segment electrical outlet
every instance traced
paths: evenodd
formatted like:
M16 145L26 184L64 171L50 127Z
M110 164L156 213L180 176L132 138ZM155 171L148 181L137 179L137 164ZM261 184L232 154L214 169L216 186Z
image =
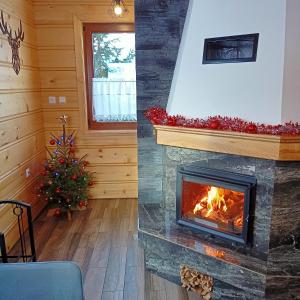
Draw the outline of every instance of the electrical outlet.
M30 168L27 168L25 171L26 178L30 176L31 174Z
M64 96L59 96L59 103L62 104L66 103L66 97Z
M49 96L48 98L49 104L56 104L56 97L54 96Z

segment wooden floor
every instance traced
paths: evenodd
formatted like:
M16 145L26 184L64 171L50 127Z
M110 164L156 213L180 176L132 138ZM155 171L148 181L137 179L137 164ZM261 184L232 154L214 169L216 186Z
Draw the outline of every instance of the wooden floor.
M138 249L137 242L137 201L133 199L122 199L118 200L98 200L90 201L88 209L84 211L74 212L72 221L67 221L67 217L51 217L44 213L34 223L36 246L39 261L64 260L71 260L77 262L81 267L84 278L84 287L86 300L184 300L199 299L195 294L189 293L177 286L156 276L144 271L143 251Z

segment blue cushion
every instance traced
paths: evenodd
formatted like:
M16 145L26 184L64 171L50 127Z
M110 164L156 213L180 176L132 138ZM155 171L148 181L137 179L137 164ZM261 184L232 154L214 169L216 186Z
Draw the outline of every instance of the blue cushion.
M29 299L44 300L84 300L83 293L82 278L80 269L74 262L38 262L34 263L18 263L0 264L0 300L25 300Z

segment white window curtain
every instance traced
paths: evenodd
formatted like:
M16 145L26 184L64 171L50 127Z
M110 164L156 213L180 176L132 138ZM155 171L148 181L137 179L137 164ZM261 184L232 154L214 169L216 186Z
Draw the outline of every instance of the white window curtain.
M101 122L101 121L108 122L118 122L135 121L137 120L136 113L136 81L121 80L117 80L98 78L93 78L93 106L94 120Z

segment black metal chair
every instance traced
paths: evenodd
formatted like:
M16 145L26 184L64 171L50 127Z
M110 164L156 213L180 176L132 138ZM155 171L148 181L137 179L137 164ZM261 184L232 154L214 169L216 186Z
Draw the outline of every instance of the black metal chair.
M19 242L21 250L21 255L8 255L7 252L5 238L4 233L0 233L0 248L1 252L0 261L2 260L3 263L8 263L8 259L13 259L17 260L22 259L24 263L29 261L36 262L36 254L34 238L32 219L31 205L20 201L12 200L4 200L0 201L0 205L11 205L12 213L16 216L19 234ZM30 253L27 253L27 245L28 241L27 240L26 233L28 233L30 246ZM26 217L24 215L26 211Z

